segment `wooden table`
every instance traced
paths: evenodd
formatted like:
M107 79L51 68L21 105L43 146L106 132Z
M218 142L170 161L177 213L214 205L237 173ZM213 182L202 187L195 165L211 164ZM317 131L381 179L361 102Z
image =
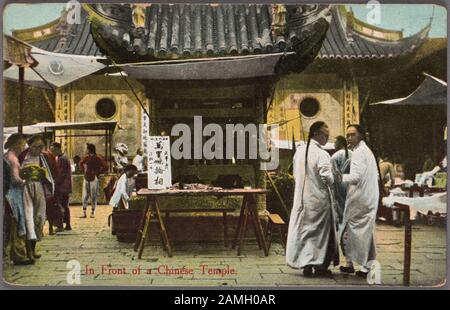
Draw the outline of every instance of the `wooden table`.
M412 198L412 197L416 196L413 194L418 193L420 198L425 196L425 194L434 193L441 193L446 191L446 188L441 188L425 187L421 187L417 186L417 184L412 185L409 189L405 190L404 191L408 193L408 196Z
M409 205L404 204L395 202L392 211L398 211L404 214L404 251L403 274L403 286L410 286L411 255L412 249L412 223L410 217L411 213ZM425 192L431 193L436 192L442 192L442 189L425 189L422 187L414 186L409 188L406 192L410 198L413 198L415 192L419 193L419 197L424 197Z
M140 189L137 194L146 197L147 201L143 211L135 243L134 250L138 252L138 258L141 259L147 236L150 222L153 213L157 220L162 238L163 247L171 258L172 254L172 249L163 218L158 203L159 197L169 197L184 196L188 197L209 196L215 196L219 198L227 196L243 196L243 202L241 207L237 230L233 242L233 249L238 245L237 252L240 256L247 228L248 220L250 218L255 230L255 234L258 242L259 247L263 250L265 255L268 256L268 250L260 219L259 221L255 195L260 194L266 194L268 190L260 189L227 189L213 190L205 189L195 190L187 189L183 190L179 189L160 190ZM181 212L173 210L172 212ZM186 209L190 209L187 205Z

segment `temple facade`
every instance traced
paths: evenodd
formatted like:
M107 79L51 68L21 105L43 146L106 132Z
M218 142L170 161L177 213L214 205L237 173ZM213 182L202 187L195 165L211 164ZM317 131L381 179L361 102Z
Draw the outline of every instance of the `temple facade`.
M116 120L119 126L113 137L114 143L127 143L132 157L138 147L145 147L145 137L150 133L168 132L171 124L188 121L196 114L209 111L208 115L222 123L254 121L271 124L280 124L279 139L287 146L308 136L307 128L315 121L323 120L329 124L333 136L342 135L347 125L360 122L367 103L408 93L420 83L419 75L424 67L442 79L445 72L429 62L436 54L440 55L445 48L441 41L428 38L430 23L414 36L404 37L401 31L381 29L360 21L345 6L217 5L109 5L83 5L79 24L68 25L63 11L61 18L42 26L13 31L13 36L43 50L64 54L106 57L107 64L127 64L122 68L132 89L123 81L123 75L114 67L83 78L56 90L54 120L49 112L49 119L63 122L78 121ZM82 154L85 142L69 138L62 140L70 156ZM210 59L239 60L229 66L230 72L224 71L219 62L209 62L206 72L197 62ZM410 80L400 79L400 68L413 73ZM141 106L156 118L153 125ZM94 144L103 145L102 138L90 138ZM161 69L154 70L156 64L161 65ZM266 67L270 73L262 72Z
M218 62L209 62L206 70L193 63L182 70L175 66L165 66L153 76L140 76L134 72L126 79L132 86L132 90L115 69L101 71L56 89L54 116L49 113L49 120L65 122L116 120L119 126L113 137L115 143L126 143L130 148L129 154L134 154L137 148L145 146L145 138L151 129L166 132L169 128L157 129L160 120L151 125L147 113L153 113L167 121L165 114L155 112L156 107L170 106L169 98L174 98L177 107L181 101L193 101L197 108L185 113L194 116L195 112L205 112L205 107L212 107L211 103L199 101L222 101L210 115L225 116L221 121L225 124L230 118L244 123L249 121L266 122L265 106L271 90L278 77L293 72L301 72L316 56L321 46L331 18L331 7L318 5L286 6L280 5L145 5L86 4L82 6L79 24L68 24L65 11L57 20L38 27L13 31L13 36L45 51L68 55L105 57L107 65L130 63L155 63L168 64L172 61L201 61L219 59L233 61L225 73ZM82 154L85 141L68 138L61 141L71 156ZM103 138L88 138L101 147ZM171 125L178 119L168 115ZM248 93L255 85L262 89ZM238 112L234 107L241 107L244 111ZM209 90L216 87L217 93ZM140 108L144 103L146 111ZM257 110L263 111L258 117ZM134 67L129 70L140 70ZM249 95L253 101L249 103Z
M318 120L323 120L329 125L332 136L344 135L346 126L363 121L360 116L366 104L380 98L389 98L400 91L407 93L408 86L402 85L399 90L399 79L406 80L402 72L409 70L417 71L413 76L407 77L411 91L419 84L419 80L414 80L419 72L417 64L414 60L419 52L428 56L428 48L425 43L429 43L428 33L430 29L430 24L426 25L420 32L410 37L403 37L402 32L383 29L367 24L357 19L351 11L347 11L344 6L333 6L332 11L332 19L321 49L313 62L301 74L291 74L284 76L278 81L268 114L268 122L284 124L280 128L280 140L284 141L285 146L290 147L293 141L307 140L309 125ZM386 85L387 80L392 84Z

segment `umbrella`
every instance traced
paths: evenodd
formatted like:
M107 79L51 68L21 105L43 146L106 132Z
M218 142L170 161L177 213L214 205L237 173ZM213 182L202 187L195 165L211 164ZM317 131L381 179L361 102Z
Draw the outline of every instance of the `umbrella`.
M35 47L31 47L30 55L40 63L31 70L25 70L24 80L26 84L48 88L49 84L54 87L61 87L98 71L106 67L107 66L98 61L106 58L91 56L69 55L65 54L49 52ZM15 81L17 81L19 68L17 66L13 66L3 71L4 79Z

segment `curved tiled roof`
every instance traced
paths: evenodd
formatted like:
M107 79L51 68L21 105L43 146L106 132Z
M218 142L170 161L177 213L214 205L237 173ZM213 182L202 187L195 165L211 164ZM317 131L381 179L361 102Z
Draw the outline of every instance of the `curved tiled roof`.
M58 35L49 37L42 40L35 40L29 44L44 50L66 54L97 56L104 56L94 41L90 29L90 25L87 13L82 10L81 13L81 24L63 25L67 27L65 33L59 33ZM17 35L13 30L13 36ZM62 25L61 18L59 24ZM18 31L22 32L25 30L20 30Z
M122 49L131 56L145 56L155 59L164 59L219 56L236 56L254 54L265 54L294 50L296 43L300 43L313 35L315 30L321 28L315 26L321 18L326 19L330 7L321 5L307 5L295 7L286 5L286 33L278 35L272 33L272 5L238 4L153 4L142 9L145 16L144 27L134 28L133 23L126 17L131 17L132 9L128 6L113 4L85 5L93 21L93 32L98 33L104 42L104 47L116 51ZM310 33L305 34L304 30Z
M416 50L426 39L430 29L429 25L413 36L396 40L382 40L361 34L350 27L346 27L346 22L337 6L333 6L332 11L332 19L324 41L318 55L319 59L354 59L377 58L391 58L407 54ZM67 32L41 40L34 40L31 44L37 47L48 51L69 54L99 56L103 55L93 38L90 21L86 12L82 9L81 24L70 26ZM251 39L253 19L249 19L249 24L244 25L249 30L250 35L247 39L249 43L245 45L242 40L236 42L240 44L222 46L229 55L234 51L240 54L247 49L253 53L255 48L262 47L259 52L267 52L268 47L273 52L278 50L280 42L286 42L286 38L282 37L274 38L268 34L270 25L266 23L259 11L258 19L261 37L258 45L251 45L255 41ZM221 46L217 45L221 40L217 31L213 28L214 44L213 48L220 50ZM122 40L124 33L119 32L110 33L117 36L117 40ZM234 26L236 31L240 30L239 18ZM163 46L166 51L176 47L173 45ZM195 40L191 43L193 52L197 44ZM208 44L201 51L208 54ZM147 43L146 47L152 49L152 41ZM190 28L195 30L195 18ZM161 50L160 44L154 48ZM217 18L213 24L216 28ZM205 18L202 23L209 20ZM18 30L22 33L26 30ZM183 48L178 44L179 49ZM249 12L251 17L253 13Z
M335 6L332 10L332 19L329 28L318 57L322 59L351 59L374 58L387 58L401 56L413 51L419 47L428 36L430 28L430 24L425 27L415 35L397 40L382 40L364 35L347 26L345 21L342 15Z

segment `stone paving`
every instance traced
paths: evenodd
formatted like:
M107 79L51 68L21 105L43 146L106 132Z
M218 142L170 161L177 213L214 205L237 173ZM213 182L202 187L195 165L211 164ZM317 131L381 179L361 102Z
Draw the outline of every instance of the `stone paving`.
M95 219L79 219L81 207L72 207L73 231L45 237L38 247L43 256L33 266L15 266L8 262L4 262L4 280L11 286L66 286L79 284L68 284L67 277L69 270L67 266L68 261L77 260L80 264L80 285L89 286L93 285L116 286L121 285L144 286L273 286L281 287L319 286L357 286L368 285L366 281L353 276L340 274L337 267L333 269L334 277L330 279L318 278L304 278L299 270L291 269L285 265L284 252L280 244L274 243L271 248L269 257L265 257L258 248L256 242L246 241L242 255L238 256L235 250L227 249L221 242L197 243L191 242L173 243L174 255L171 259L165 254L156 239L148 244L144 250L143 259L139 261L131 243L120 243L111 233L106 220L111 211L111 207L99 206ZM414 225L413 230L413 241L411 279L411 286L439 286L445 284L446 274L446 228L432 226ZM382 272L381 281L383 285L402 285L403 255L403 229L384 225L377 225L377 240L378 260L381 264ZM168 270L176 269L181 273L183 266L185 274L168 274ZM141 271L136 275L138 266Z

